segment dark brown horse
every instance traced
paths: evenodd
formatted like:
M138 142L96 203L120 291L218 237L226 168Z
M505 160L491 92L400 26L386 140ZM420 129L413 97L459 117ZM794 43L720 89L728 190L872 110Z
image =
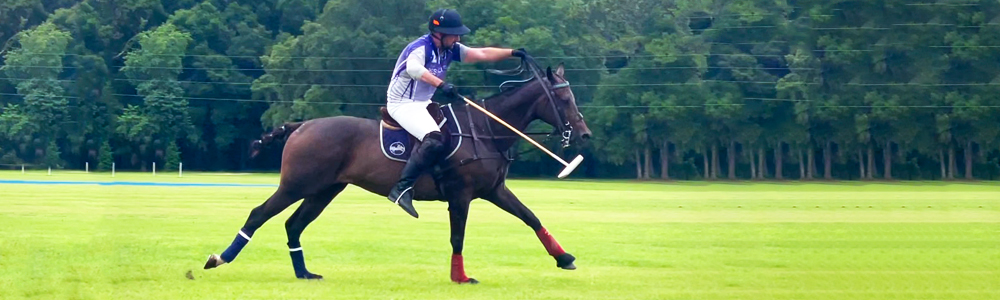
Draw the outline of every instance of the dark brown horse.
M287 138L282 155L280 185L272 196L252 211L231 245L221 255L211 254L204 269L213 268L232 261L252 237L254 231L271 218L299 200L305 199L285 224L295 277L307 279L318 279L322 276L308 272L305 266L300 240L301 233L349 183L385 197L400 176L404 163L387 159L380 148L380 121L343 115L287 124L267 135L264 145L272 139ZM439 200L448 202L450 215L452 254L451 280L460 283L477 283L465 275L462 253L467 218L470 202L478 198L486 200L520 219L533 230L560 268L573 270L575 257L563 250L535 216L504 184L511 161L508 151L518 139L513 132L466 104L452 106L466 140L433 176L423 175L415 185L414 200ZM563 66L543 71L529 57L522 61L521 70L526 67L533 77L523 85L483 100L480 105L518 129L523 131L533 120L542 120L563 133L565 143L574 138L588 139L591 133L578 110L573 93L564 77Z

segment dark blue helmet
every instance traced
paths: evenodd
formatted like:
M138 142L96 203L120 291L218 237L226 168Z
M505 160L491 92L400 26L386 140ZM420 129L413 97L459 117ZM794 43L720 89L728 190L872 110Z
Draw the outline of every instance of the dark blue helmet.
M451 35L461 35L468 34L471 30L462 24L461 16L458 12L452 9L439 9L432 14L429 19L428 28L430 32L434 32Z

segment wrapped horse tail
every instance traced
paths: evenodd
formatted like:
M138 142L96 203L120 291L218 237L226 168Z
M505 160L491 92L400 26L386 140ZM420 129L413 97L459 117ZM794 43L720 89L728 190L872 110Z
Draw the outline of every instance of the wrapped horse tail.
M257 156L263 148L268 146L276 140L284 140L289 135L300 127L305 122L296 122L292 123L286 123L268 133L262 135L260 140L254 140L251 144L251 150L250 157L253 158Z

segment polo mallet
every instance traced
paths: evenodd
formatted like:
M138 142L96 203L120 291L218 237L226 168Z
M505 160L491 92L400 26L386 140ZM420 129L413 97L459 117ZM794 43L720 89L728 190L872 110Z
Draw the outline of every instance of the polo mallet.
M566 177L575 170L584 159L582 155L575 157L572 161L568 163L564 160L547 149L532 139L501 119L464 96L459 95L466 103L474 107L493 119L505 126L537 147L564 165L566 167L556 176L561 179Z

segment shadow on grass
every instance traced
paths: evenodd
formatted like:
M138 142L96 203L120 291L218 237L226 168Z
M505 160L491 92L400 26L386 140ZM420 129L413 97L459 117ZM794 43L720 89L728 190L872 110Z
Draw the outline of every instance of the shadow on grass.
M677 186L743 186L766 185L803 186L810 185L833 186L877 186L881 185L906 186L944 186L961 185L984 186L995 186L1000 187L1000 181L970 180L952 180L942 181L920 180L824 180L700 180L673 180L651 179L646 180L630 179L551 179L525 178L507 178L511 180L545 182L614 183L641 184Z

